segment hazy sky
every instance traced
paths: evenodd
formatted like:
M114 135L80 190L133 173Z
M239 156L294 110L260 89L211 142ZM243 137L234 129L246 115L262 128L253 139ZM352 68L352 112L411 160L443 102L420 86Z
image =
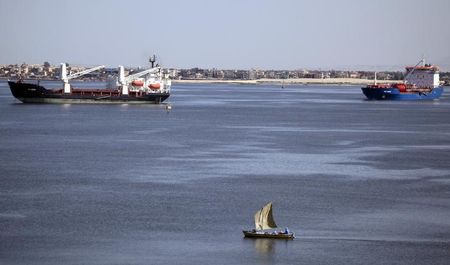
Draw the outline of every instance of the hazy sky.
M388 70L400 69L404 64L415 64L424 54L428 61L450 71L450 0L317 0L313 1L291 0L172 0L168 1L134 0L119 1L71 0L0 0L0 64L19 63L42 63L47 60L52 64L63 62L82 65L94 65L103 64L114 67L120 64L128 66L145 66L149 55L156 53L164 67L191 68L189 67L240 69L258 68L267 69L297 69L306 68L323 69L384 68Z

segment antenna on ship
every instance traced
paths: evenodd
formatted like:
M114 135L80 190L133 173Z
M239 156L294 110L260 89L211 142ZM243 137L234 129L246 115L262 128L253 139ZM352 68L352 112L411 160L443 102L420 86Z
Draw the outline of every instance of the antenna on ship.
M154 65L156 61L156 56L153 54L154 55L150 56L149 61L151 64L151 68L154 68Z

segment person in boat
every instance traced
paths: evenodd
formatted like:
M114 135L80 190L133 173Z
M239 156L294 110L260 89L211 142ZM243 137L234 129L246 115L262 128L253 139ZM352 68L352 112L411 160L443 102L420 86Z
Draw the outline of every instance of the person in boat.
M284 234L289 234L290 232L288 228L289 227L286 227L284 232L286 233Z

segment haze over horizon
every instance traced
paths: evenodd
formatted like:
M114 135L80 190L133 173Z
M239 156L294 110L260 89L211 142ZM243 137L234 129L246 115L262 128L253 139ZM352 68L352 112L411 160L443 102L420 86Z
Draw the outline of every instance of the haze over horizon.
M0 34L3 40L0 44L0 64L31 63L41 63L47 61L54 65L64 61L76 65L147 66L148 56L156 53L162 65L169 68L193 68L248 69L252 68L269 69L325 69L402 70L404 65L416 64L424 55L428 62L439 65L444 70L450 70L450 20L447 14L450 10L450 1L444 0L421 1L417 0L392 0L368 1L348 0L300 1L280 0L216 1L198 0L186 1L174 0L169 2L137 0L124 1L48 0L0 0Z

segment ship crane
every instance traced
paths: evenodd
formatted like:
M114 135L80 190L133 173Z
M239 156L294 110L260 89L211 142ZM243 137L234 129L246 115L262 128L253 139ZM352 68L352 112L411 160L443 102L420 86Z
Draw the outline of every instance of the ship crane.
M160 72L160 67L156 67L152 68L133 74L129 75L125 77L124 71L124 67L123 66L119 66L119 78L118 80L119 86L123 87L122 88L122 94L124 95L128 95L129 90L128 89L128 84L132 82L133 80L148 74Z
M105 66L103 65L88 69L75 73L68 75L67 72L67 67L65 63L61 63L61 80L63 81L64 85L64 93L71 93L71 88L69 82L69 80L85 75L103 68L105 68Z

